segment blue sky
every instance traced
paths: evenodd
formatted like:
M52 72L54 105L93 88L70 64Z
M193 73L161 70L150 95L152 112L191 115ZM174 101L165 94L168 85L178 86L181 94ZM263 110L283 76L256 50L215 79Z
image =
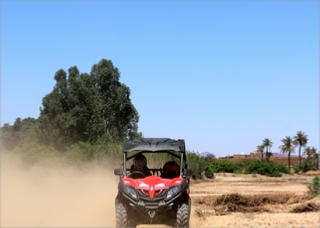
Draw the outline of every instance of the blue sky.
M52 91L55 82L53 78L56 71L62 68L66 71L75 64L82 73L89 73L92 66L103 58L111 60L121 73L120 81L130 87L132 101L140 115L139 130L147 137L156 137L185 138L188 149L200 152L210 152L218 156L223 156L254 151L264 138L270 138L274 143L272 150L277 153L282 139L286 136L294 136L300 129L309 136L309 145L319 149L319 1L313 1L162 1L115 2L111 1L61 1L47 2L1 1L1 126L5 123L13 124L16 118L38 117L43 97Z

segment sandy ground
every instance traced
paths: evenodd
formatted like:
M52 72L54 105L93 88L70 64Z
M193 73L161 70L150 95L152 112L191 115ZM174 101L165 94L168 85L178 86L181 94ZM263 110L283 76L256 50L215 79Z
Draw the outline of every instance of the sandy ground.
M11 157L2 156L1 163L1 227L115 227L114 198L117 192L117 178L113 174L113 170L108 168L95 165L80 170L62 165L48 166L39 165L28 167L21 166L21 162ZM319 211L293 213L292 211L300 205L314 206L320 199L314 199L312 204L305 198L307 190L306 184L311 183L311 177L288 175L282 178L268 178L260 176L224 174L219 176L213 181L201 182L191 182L192 211L190 223L191 227L319 227ZM148 225L142 225L139 227L151 227ZM164 227L160 225L153 227Z
M308 190L307 186L312 180L312 176L285 175L281 178L270 178L258 175L254 177L250 175L219 174L214 181L206 182L193 183L191 196L193 201L193 206L191 222L191 227L319 227L320 222L319 211L319 197L312 200L308 200L307 195Z

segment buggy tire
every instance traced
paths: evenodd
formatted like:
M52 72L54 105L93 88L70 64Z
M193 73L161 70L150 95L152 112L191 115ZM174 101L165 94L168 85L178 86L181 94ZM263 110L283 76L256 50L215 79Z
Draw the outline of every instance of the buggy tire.
M178 210L176 216L176 227L179 228L187 228L189 227L190 209L189 205L185 203L183 203Z
M127 211L125 207L124 207L122 203L117 203L116 206L116 227L119 228L124 228L128 227L128 222Z

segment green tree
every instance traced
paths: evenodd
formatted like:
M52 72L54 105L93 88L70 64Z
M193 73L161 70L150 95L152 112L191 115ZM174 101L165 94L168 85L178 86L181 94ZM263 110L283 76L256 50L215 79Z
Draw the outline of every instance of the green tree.
M316 148L308 146L306 146L303 155L306 156L306 163L313 165L318 169L318 158L319 158Z
M66 76L66 72L61 69L56 72L54 78L56 81L56 85L54 86L53 91L45 96L42 101L43 107L44 108L40 108L39 126L43 135L41 138L45 144L53 143L56 148L60 150L66 149L66 147L70 142L70 135L68 131L68 126L72 117L70 115L70 108L68 104L68 94Z
M192 152L188 151L186 154L188 162L192 171L192 178L195 179L199 179L203 178L202 173L206 171L207 167L209 166L208 163L205 158L201 156L197 153L193 151Z
M308 141L308 135L307 135L303 132L302 131L298 131L296 135L295 135L293 139L294 139L293 143L295 144L293 145L299 146L299 166L301 163L301 147L305 147Z
M216 160L216 156L214 154L210 153L209 153L204 157L205 159L209 164L215 161Z
M122 141L126 139L131 139L143 136L138 131L138 125L139 117L138 113L130 99L130 89L124 84L119 82L120 74L117 68L113 66L112 61L103 59L98 64L94 64L90 74L84 73L80 73L76 66L70 67L67 74L63 69L58 70L54 77L56 84L51 92L44 97L42 103L43 107L40 109L39 126L41 134L41 141L46 144L53 144L58 150L64 150L70 145L77 142L85 142L96 143L106 132L110 135L113 141Z
M1 145L5 148L9 150L13 149L17 146L22 146L30 142L37 142L37 138L36 131L37 122L36 119L28 117L29 118L22 119L18 117L15 121L12 127L9 123L6 123L1 129Z
M290 136L286 136L285 138L280 141L283 143L283 144L279 146L280 151L283 153L288 153L288 166L290 170L290 156L292 152L293 154L295 150L295 146L294 146L292 138Z
M127 138L137 137L137 124L139 120L139 116L137 111L131 102L130 97L130 89L124 84L119 82L120 74L117 68L115 68L110 60L103 59L97 64L93 65L91 72L91 76L97 88L98 95L97 97L101 110L102 117L104 122L105 132L110 133L117 140L121 141Z
M268 150L272 149L271 148L273 144L273 143L269 138L265 138L263 141L262 145L265 149L266 160L269 162L270 160L271 155L272 157L272 152Z

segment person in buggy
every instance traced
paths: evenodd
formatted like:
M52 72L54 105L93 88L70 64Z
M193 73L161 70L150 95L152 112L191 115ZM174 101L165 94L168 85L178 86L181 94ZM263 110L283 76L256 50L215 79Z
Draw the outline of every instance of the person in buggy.
M130 172L128 175L128 177L137 178L144 178L144 177L152 175L147 166L147 160L145 156L141 154L138 154L134 157L133 162L133 163L131 167Z

